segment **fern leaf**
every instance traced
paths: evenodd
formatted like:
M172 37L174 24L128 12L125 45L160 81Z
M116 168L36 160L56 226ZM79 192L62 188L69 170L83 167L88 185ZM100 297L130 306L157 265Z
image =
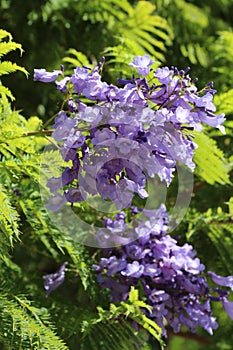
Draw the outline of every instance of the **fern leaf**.
M224 93L220 93L214 96L214 102L218 110L222 113L229 114L233 114L233 89L230 89L230 90Z
M158 16L152 15L155 9L154 5L147 1L139 1L134 9L132 8L131 12L129 17L126 16L124 20L124 25L118 24L117 31L122 34L123 37L127 37L134 41L138 46L143 48L147 52L159 60L164 62L164 55L159 51L165 51L165 46L163 40L169 42L170 29L166 20ZM157 29L158 30L157 34L160 34L156 37L152 36L152 34L156 34ZM164 32L164 35L161 35L161 32Z
M3 61L5 62L0 62L0 75L4 75L16 72L16 71L20 71L24 73L27 77L28 75L28 73L25 68L24 68L20 66L15 63L9 62L11 61Z
M10 40L12 40L12 35L8 32L6 30L0 29L0 42L3 38L7 38L6 37Z
M16 100L15 99L10 90L6 87L0 84L0 94L1 96L5 95L6 96L12 101Z
M5 293L1 293L0 300L0 315L1 325L0 334L4 344L10 348L15 350L28 349L39 349L62 350L68 350L68 348L65 344L65 342L58 337L55 332L54 327L49 320L49 316L45 308L41 309L34 307L24 296L9 296Z
M161 51L165 51L166 49L164 43L158 40L157 40L150 35L150 33L144 30L135 28L134 32L136 35L137 36L143 39L152 45L159 48Z
M4 55L5 55L10 52L15 50L19 49L22 55L23 52L21 44L20 44L13 42L0 42L0 58Z
M220 257L223 264L227 270L230 275L233 273L233 259L232 255L233 245L233 233L232 224L229 223L228 225L224 224L218 223L220 224L215 224L209 225L209 230L208 235L219 253L219 257Z
M13 245L13 241L16 239L18 240L20 235L19 226L18 222L19 218L18 212L16 210L11 204L11 203L1 184L0 185L0 229L2 233L3 233L5 237L5 241L11 246Z
M202 66L204 67L208 65L208 58L206 50L197 43L193 43L192 41L191 45L189 42L187 45L183 44L180 46L180 50L183 56L188 58L192 64L196 64L198 63Z
M224 158L223 152L218 148L215 140L211 139L203 132L201 133L195 133L195 143L197 143L198 147L195 151L194 161L197 166L195 172L200 177L205 181L210 184L218 183L223 184L228 184L230 183L228 171L229 171L226 160Z
M82 330L85 336L93 337L94 339L94 334L92 334L93 326L94 324L95 326L94 330L98 324L106 330L106 326L109 327L109 333L113 333L112 328L115 324L116 326L118 322L117 320L121 320L117 328L119 335L122 333L121 329L122 325L127 331L129 339L132 341L133 349L140 349L140 345L146 345L141 336L140 331L138 332L133 328L131 324L131 320L136 321L139 325L156 339L163 349L163 342L161 338L162 334L161 328L151 320L145 316L145 315L141 310L138 304L138 292L132 286L131 290L129 300L128 302L120 302L120 305L117 306L113 304L110 305L110 310L104 310L100 307L98 307L99 318L96 318L85 322L85 326L84 324ZM125 349L125 342L119 344L121 349ZM131 341L128 345L127 349L131 349ZM104 346L108 341L103 338L103 339ZM106 346L106 350L111 349L111 347ZM106 338L106 335L109 339L109 334L104 334ZM126 317L129 321L126 321L125 318ZM118 347L115 349L118 350ZM120 339L122 340L122 336Z
M76 269L76 273L80 276L84 289L86 290L90 283L90 271L88 265L88 259L86 255L84 246L79 244L72 240L72 238L67 236L56 227L50 220L45 210L42 206L39 199L37 200L27 198L18 202L25 216L27 221L33 230L33 239L35 240L39 239L45 246L47 250L56 261L58 257L58 252L61 252L63 255L68 254L68 256L71 260ZM40 211L38 211L37 207L41 207Z

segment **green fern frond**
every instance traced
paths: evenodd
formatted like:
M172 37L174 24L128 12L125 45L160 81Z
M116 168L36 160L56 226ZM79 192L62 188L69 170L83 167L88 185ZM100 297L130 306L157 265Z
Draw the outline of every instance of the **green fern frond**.
M102 343L102 349L108 350L112 349L112 344L114 341L116 348L113 350L128 349L144 349L146 346L146 342L143 338L143 332L137 331L133 328L131 322L134 321L155 338L159 343L162 350L164 344L162 340L162 330L158 327L156 323L149 319L145 315L141 310L141 308L149 308L151 307L138 299L138 292L132 286L129 297L129 301L120 303L119 305L111 304L109 310L105 310L101 307L97 307L98 311L99 317L85 321L83 323L82 329L84 340L94 344L96 340L96 329L98 329L98 344ZM124 341L128 338L130 342ZM99 347L95 347L92 349L96 349Z
M51 324L47 310L44 308L39 309L32 305L32 303L23 296L10 296L5 293L5 288L1 288L0 303L0 318L1 322L0 337L4 344L9 350L14 349L14 350L31 349L68 350L68 348L63 340L62 340L57 336L53 325Z
M116 29L119 34L135 42L137 46L141 48L146 52L150 54L154 57L160 61L164 61L164 55L163 53L166 49L164 44L169 43L171 39L170 28L166 20L159 16L155 15L154 16L155 6L147 1L139 1L136 6L137 7L131 9L129 16L125 16L124 21L116 24Z
M215 50L217 55L218 56L214 58L217 60L222 59L232 62L233 50L233 32L229 30L230 31L224 30L226 31L218 31L217 33L219 36L217 40L216 42L215 40ZM218 71L219 67L215 67L215 70Z
M114 22L123 20L125 15L129 15L132 11L132 7L127 0L81 0L77 8L82 14L82 16L85 21L89 20L93 24L100 22L108 22L108 28L110 29Z
M68 256L75 269L77 274L80 276L84 289L86 290L90 283L90 272L88 264L88 257L85 251L84 246L77 243L70 237L66 235L57 228L51 221L44 207L39 198L25 198L19 201L19 204L25 216L28 223L33 231L33 240L40 240L44 245L48 253L52 256L54 260L58 260L59 253Z
M2 41L2 39L7 38L10 40L12 40L12 36L8 31L1 29L0 30L0 41Z
M8 159L3 159L1 163L0 168L2 171L6 172L10 175L14 176L15 174L15 179L19 179L23 176L27 175L28 176L34 181L39 182L40 161L40 157L36 154L32 155L24 155L16 158L14 157L18 155L15 152L15 156L10 158L8 154ZM5 155L7 151L12 154L12 149L6 146L5 148L4 146L5 153ZM3 148L2 146L1 151L3 154Z
M208 57L207 52L204 47L202 47L199 43L195 43L191 42L193 43L183 44L180 46L180 50L183 56L189 59L189 61L193 64L199 64L204 67L208 66Z
M12 51L19 49L21 55L23 52L22 45L14 42L12 40L12 35L8 32L2 29L0 29L0 59L5 55ZM5 61L1 62L0 60L0 76L5 75L19 71L23 72L27 77L29 74L25 68L18 65L9 61ZM0 95L2 98L5 96L9 98L13 102L14 98L11 92L8 88L3 86L0 81ZM6 39L7 38L8 42L2 40Z
M0 151L5 155L6 159L11 158L12 154L18 154L18 162L21 156L26 153L32 154L36 153L42 149L48 142L39 132L42 126L42 121L37 117L31 117L27 120L21 115L19 111L12 110L10 103L4 94L2 97L0 107L0 121L1 125L0 132ZM31 132L36 134L35 135L29 136ZM0 167L4 166L1 163ZM0 86L0 92L1 90L1 84Z
M8 88L4 86L0 83L0 95L2 96L6 96L12 101L16 100L15 99L11 92Z
M1 253L6 252L6 247L2 246L2 245L4 241L7 245L12 247L14 241L19 239L20 234L19 227L19 215L15 208L12 205L9 198L2 185L0 183L0 229L2 237L0 248L1 249Z
M100 22L106 22L107 30L124 40L129 40L134 43L135 49L132 53L134 56L141 52L150 54L157 59L164 62L164 53L166 49L165 45L170 45L173 35L170 27L165 19L155 14L156 7L149 1L138 1L135 6L131 5L127 0L93 0L91 1L86 1L84 6L81 0L78 7L81 12L85 20L89 20L94 24ZM121 43L116 42L116 46Z
M220 93L216 94L214 98L214 102L218 110L222 113L229 114L233 114L233 89L231 89L224 93Z
M232 222L229 222L229 224L218 222L220 223L216 223L209 225L209 230L208 235L212 242L215 246L218 252L224 267L226 268L230 276L233 272L233 259L232 255L233 245L233 227Z
M121 13L122 18L121 21L113 21L112 28L117 35L115 38L116 42L115 46L109 46L105 48L103 54L109 57L109 59L106 64L114 78L125 77L129 77L132 73L132 69L128 66L129 62L133 60L134 56L141 55L148 53L155 62L153 68L156 69L164 60L164 55L166 51L166 44L169 45L172 39L172 32L166 20L159 16L154 14L155 10L155 6L146 1L139 1L135 7L128 4L127 11Z
M10 52L15 50L19 49L21 54L23 53L22 45L14 42L0 42L0 58Z
M203 29L207 27L208 25L208 16L201 8L194 4L188 2L184 0L175 0L174 2L181 13L182 17L193 25L195 25Z
M195 142L199 147L195 150L194 161L197 165L195 173L199 176L205 181L210 184L218 183L223 184L229 184L230 182L228 173L230 169L224 156L223 151L218 148L215 140L212 139L203 132L199 133L195 133Z
M12 41L12 37L10 33L4 30L0 29L0 58L10 52L18 49L21 55L23 52L22 45L18 43ZM17 71L21 71L27 75L28 77L28 73L25 68L22 67L16 64L9 61L0 62L0 75L9 74ZM1 41L6 38L8 38L8 41Z
M16 72L16 71L20 71L24 73L25 73L26 76L28 76L28 73L25 68L20 66L15 63L13 63L9 61L2 61L4 62L0 62L0 75L5 75Z

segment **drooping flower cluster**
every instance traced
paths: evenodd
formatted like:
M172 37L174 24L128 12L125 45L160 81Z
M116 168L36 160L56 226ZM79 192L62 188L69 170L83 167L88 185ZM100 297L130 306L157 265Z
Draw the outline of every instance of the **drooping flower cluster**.
M35 69L34 80L48 82L55 81L57 89L66 96L67 108L60 111L55 119L52 136L60 145L62 159L68 164L60 176L49 178L47 185L53 193L46 208L56 211L67 202L82 202L89 196L99 195L103 200L111 200L119 211L114 218L105 217L102 228L97 229L96 239L101 247L105 247L104 256L95 267L100 285L110 289L113 301L126 300L131 286L137 286L153 309L150 315L163 329L165 335L164 319L177 333L183 324L193 332L198 325L210 333L217 327L216 319L212 316L210 301L221 301L227 313L233 318L233 305L227 298L230 292L215 286L211 291L204 273L205 267L201 263L191 245L187 244L179 246L176 240L166 233L169 218L164 205L157 210L146 210L131 206L134 195L144 198L148 198L147 185L147 177L152 178L156 175L169 186L177 163L184 163L189 169L194 170L193 155L196 146L189 131L193 129L200 131L203 123L223 130L224 115L215 115L213 83L209 83L202 90L198 90L195 84L186 71L165 67L150 71L153 62L148 55L136 57L129 65L142 76L126 80L118 80L119 86L102 81L100 73L103 67L104 60L94 69L77 67L71 77L64 77L63 66L59 71L47 72L43 69ZM64 281L64 265L56 274L45 276L45 287L48 294ZM215 284L233 289L233 276L224 278L209 271L210 276ZM126 212L130 214L132 220L126 219ZM89 101L87 105L82 102L82 97ZM150 79L145 79L148 74Z
M53 136L55 140L61 142L61 153L64 161L70 163L59 178L50 178L48 186L53 194L48 204L49 209L56 210L67 202L80 202L85 200L86 196L99 194L104 200L108 199L115 203L118 209L129 207L135 194L142 198L146 198L148 194L146 190L146 180L148 176L152 178L157 175L169 185L177 162L181 162L193 171L194 165L192 160L196 146L187 130L192 129L201 130L203 123L222 129L221 125L224 120L224 115L214 115L215 107L212 101L215 92L211 82L199 91L186 71L180 71L176 68L158 68L153 74L152 84L144 77L133 78L129 80L119 80L120 87L101 81L101 73L104 60L93 70L86 68L77 67L71 77L64 77L56 82L57 89L67 95L67 110L61 110L55 119ZM136 68L139 74L146 76L150 71L150 67L153 63L148 55L136 57L130 65ZM42 69L36 69L34 79L43 82L50 82L63 75L63 69L49 73ZM79 100L83 96L93 104L88 106ZM58 190L65 187L64 194L60 195Z
M187 243L180 247L176 240L166 233L168 221L168 215L163 205L157 210L147 210L143 212L147 219L138 221L138 225L130 229L134 234L136 240L119 248L109 248L105 250L105 257L101 258L99 264L94 266L97 273L97 279L101 286L111 289L112 302L127 300L131 285L142 290L148 304L153 307L152 312L147 315L163 328L164 335L166 335L164 320L173 328L174 332L179 332L182 325L188 327L193 333L199 325L211 334L217 327L216 319L212 316L211 301L222 302L227 313L233 319L233 302L226 300L229 293L226 289L215 287L211 290L204 274L205 267L196 256L192 246ZM125 221L125 213L118 213L114 220L105 219L105 226L108 232L104 239L109 242L119 236L119 241L124 235L128 225ZM218 276L212 272L208 272L214 283L229 288L233 290L233 276L225 278ZM101 240L102 234L100 229L98 235Z

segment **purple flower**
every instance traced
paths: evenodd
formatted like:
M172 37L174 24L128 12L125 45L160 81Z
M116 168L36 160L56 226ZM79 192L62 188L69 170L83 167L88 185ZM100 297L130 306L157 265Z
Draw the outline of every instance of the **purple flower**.
M158 303L163 302L169 300L169 294L168 294L163 290L159 290L155 289L151 291L149 298L152 302L153 303Z
M213 103L214 90L211 83L199 91L188 74L188 70L179 70L174 67L159 67L154 74L159 83L151 83L144 77L121 81L125 87L119 88L100 79L104 60L100 64L93 69L77 67L73 75L56 82L57 89L65 94L69 83L70 97L67 112L60 111L55 119L53 137L61 143L61 154L64 161L69 163L60 177L49 179L48 186L54 195L49 198L47 209L56 211L68 202L81 202L88 196L100 194L101 198L112 201L120 212L113 217L105 218L103 225L96 234L96 240L102 247L123 246L109 250L95 267L97 279L101 286L111 289L111 298L115 301L127 300L131 285L138 287L142 296L152 308L150 316L162 328L165 336L164 319L177 332L183 324L194 332L199 325L211 334L217 326L216 320L212 315L210 302L222 302L227 313L233 318L233 302L227 300L229 292L216 287L210 288L204 275L205 267L196 256L196 252L190 244L179 245L177 240L166 234L168 226L168 215L164 205L157 210L130 209L133 200L138 200L137 195L143 199L149 197L146 191L147 177L154 178L156 174L169 185L172 179L177 162L181 162L193 171L195 166L193 160L195 144L187 131L194 129L200 132L203 123L223 130L224 115L214 115L216 109ZM148 75L153 62L148 55L135 57L130 66L136 68L139 74ZM50 73L43 69L35 69L34 80L47 82L52 81L62 74L63 70ZM63 281L63 269L45 279L47 295ZM208 272L214 283L233 290L233 276L224 277ZM63 196L56 192L61 187L65 191ZM80 102L84 95L88 104Z
M138 287L142 285L147 303L153 307L152 313L147 315L162 327L164 336L166 334L166 330L163 324L163 319L166 319L170 326L174 328L174 331L178 331L182 325L187 326L194 333L198 326L204 328L208 333L212 334L217 325L216 320L212 315L210 301L222 301L223 305L230 317L233 317L233 302L229 302L226 298L228 294L224 291L213 289L213 293L218 293L218 298L211 292L206 279L203 275L204 267L196 257L196 253L191 245L187 244L179 246L176 240L170 236L165 234L168 221L168 216L163 205L159 210L145 210L145 216L151 219L145 221L140 218L134 222L135 232L144 227L146 237L141 237L137 240L124 246L119 249L111 249L111 253L115 257L105 258L101 258L97 272L97 280L105 279L105 287L110 288L112 297L116 301L125 300L127 293L123 295L115 291L112 283L109 279L114 278L115 282L128 286L128 291L132 285ZM109 237L105 236L106 240L112 239L114 220L109 220L107 225L109 233ZM223 279L218 276L217 281L226 286L231 287L231 278ZM113 261L113 266L117 266L117 271L114 269L114 277L110 269L108 268ZM122 233L127 231L127 224L125 223ZM158 227L153 229L153 224ZM133 229L129 234L133 234ZM120 261L124 261L123 265Z
M34 69L34 81L47 82L51 82L55 80L59 75L62 75L62 71L60 70L55 70L52 72L48 72L44 69Z
M223 114L217 115L217 116L212 113L206 113L200 112L200 118L201 122L202 122L213 127L215 127L219 129L223 134L225 133L225 129L223 125L220 125L226 120L224 112Z
M62 174L62 186L65 186L72 183L74 179L78 177L78 167L74 168L66 167Z
M223 299L222 303L224 308L226 312L233 321L233 302L228 301L226 298L223 298Z
M116 135L115 137L115 133L107 128L103 128L102 130L97 130L94 134L94 138L93 136L92 141L93 145L100 145L102 144L107 146L114 142Z
M208 273L212 279L214 283L215 283L221 286L228 287L232 290L233 290L233 276L223 277L218 275L211 271L208 271Z
M50 293L56 289L64 282L65 278L65 270L67 263L65 262L56 272L51 274L45 275L43 276L44 282L44 288L46 291L46 297L48 297Z
M124 259L117 259L116 256L113 256L108 259L108 267L107 276L109 276L113 275L117 272L125 269L127 265L127 261Z
M91 80L87 81L83 90L83 93L85 97L91 100L95 100L102 101L106 100L106 95L109 90L109 86L106 82L102 82L101 80L92 79L94 80Z
M79 188L74 188L70 187L72 188L67 189L64 193L65 196L67 201L72 203L77 202L82 202L84 199L82 194Z
M68 108L70 112L78 113L76 112L78 112L78 108L76 104L75 103L71 97L68 102Z
M137 142L124 137L118 137L115 142L114 145L118 149L121 154L127 156L125 157L129 157L131 152L133 152L138 147L138 143Z
M68 118L66 112L62 111L60 111L55 119L55 122L53 126L51 127L56 128L64 123Z
M77 120L69 118L67 118L61 123L59 123L59 124L55 130L52 134L53 138L57 140L65 140L68 136L73 130L72 129L76 126L77 122Z
M69 77L66 77L64 78L58 82L56 81L55 83L57 88L60 92L65 93L67 89L67 85L70 79Z
M78 130L76 131L73 129L71 129L69 134L64 144L64 147L76 149L80 148L84 143L85 139L85 136L79 131Z
M164 68L158 68L155 72L155 76L162 84L166 84L166 85L170 83L172 78L172 76L171 78L173 72L167 67L162 67Z
M134 57L134 61L129 64L131 66L129 67L134 67L137 69L138 73L144 76L146 76L150 71L150 66L155 62L153 61L152 61L148 55L145 55L141 56L136 56Z
M137 244L131 243L133 244L130 244L126 245L125 250L126 248L126 252L129 258L133 260L139 260L144 258L150 251L149 249L145 249Z
M144 267L144 275L146 276L150 276L152 278L161 274L161 270L157 263L154 263L150 264L146 264ZM151 252L150 251L149 248L147 253Z
M102 116L100 113L101 110L100 109L98 106L94 107L89 107L89 106L79 112L79 119L80 119L92 125L92 127L94 127L100 123L102 118Z
M74 161L77 156L76 149L67 147L64 143L61 148L61 154L64 161L69 162L67 161L72 160Z
M201 97L196 94L191 94L190 97L190 101L194 103L196 107L203 107L208 110L211 111L215 111L216 109L215 105L213 103L213 94L212 94L208 92L205 95L201 96Z
M74 84L74 89L79 95L82 94L83 90L84 86L85 87L87 79L88 79L89 72L88 71L86 68L76 67L75 71L74 69L74 74L71 76L70 81L70 82Z
M133 261L133 263L129 263L126 268L125 270L121 271L121 274L124 276L128 276L132 277L139 278L142 276L144 270L144 266L139 264L139 262L137 261Z

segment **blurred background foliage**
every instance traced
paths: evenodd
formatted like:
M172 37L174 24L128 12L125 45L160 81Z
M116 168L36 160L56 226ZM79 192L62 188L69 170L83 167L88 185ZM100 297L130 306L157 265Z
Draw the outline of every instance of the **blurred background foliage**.
M47 141L42 137L24 137L25 132L38 132L42 124L58 111L58 102L61 97L52 84L33 83L33 68L58 69L62 62L68 72L78 64L96 64L104 54L106 58L104 74L107 81L116 83L117 77L128 77L133 73L128 63L134 55L149 54L155 61L154 68L164 65L175 66L181 69L191 66L191 76L200 78L197 84L200 88L212 80L217 91L215 102L219 113L226 113L226 135L207 127L197 140L199 147L195 157L197 168L195 174L194 191L190 207L184 219L173 234L180 237L181 244L187 241L192 243L206 267L222 275L233 274L233 206L232 177L233 159L232 152L233 130L233 4L232 0L152 0L148 1L128 0L38 0L30 1L0 0L0 18L1 28L11 33L15 42L21 43L25 53L19 56L20 46L11 46L6 59L18 64L13 68L8 65L8 72L0 70L2 84L1 89L0 114L1 118L0 141L1 170L0 175L1 232L0 249L1 260L0 309L1 323L0 348L4 350L33 349L109 349L104 335L115 334L116 338L123 330L123 324L107 323L96 312L96 305L109 308L107 294L96 285L91 266L92 250L75 244L59 232L49 220L40 200L39 185L40 152ZM218 318L220 326L212 338L200 330L196 336L183 332L179 337L170 333L167 349L172 350L182 349L193 350L231 350L233 345L233 324L221 309L215 306L215 314ZM51 299L45 299L42 283L42 274L52 272L66 260L69 264L66 285L61 286ZM168 205L172 206L176 195L176 178L174 184L169 190ZM142 333L142 338L147 340L148 350L157 347L153 341ZM28 79L20 72L14 73L22 67L30 74ZM101 343L93 327L98 323L97 329L102 332ZM133 331L129 328L128 333L132 338L132 349L134 345ZM119 344L120 350L125 345Z

